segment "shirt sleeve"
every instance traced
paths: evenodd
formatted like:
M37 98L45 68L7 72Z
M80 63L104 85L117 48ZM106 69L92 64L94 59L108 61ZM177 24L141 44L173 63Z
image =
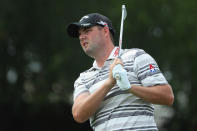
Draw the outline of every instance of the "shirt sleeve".
M134 71L136 74L142 85L143 86L153 86L157 85L168 84L167 80L165 78L159 68L157 63L156 62L153 58L153 57L146 53L145 51L141 50L136 53L134 61Z
M74 85L74 87L73 98L74 102L77 97L78 96L83 93L85 92L89 92L89 90L88 90L83 82L81 75L80 75L75 82Z

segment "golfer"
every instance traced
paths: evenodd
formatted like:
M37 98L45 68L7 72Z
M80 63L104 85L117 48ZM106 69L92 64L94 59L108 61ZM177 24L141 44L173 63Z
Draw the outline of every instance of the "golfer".
M174 100L173 90L163 75L154 59L142 49L120 49L120 58L117 58L119 48L115 46L114 39L115 32L111 21L107 17L97 13L92 13L84 16L77 22L68 25L67 30L69 36L79 39L81 47L86 54L94 59L92 67L81 73L74 83L74 103L72 109L72 113L75 120L80 123L90 120L90 124L93 130L98 131L136 131L140 130L147 131L157 131L158 129L154 119L154 104L168 105L172 105ZM126 71L126 75L120 79L129 80L129 86L127 90L118 85L113 73L119 69L114 69L119 63Z

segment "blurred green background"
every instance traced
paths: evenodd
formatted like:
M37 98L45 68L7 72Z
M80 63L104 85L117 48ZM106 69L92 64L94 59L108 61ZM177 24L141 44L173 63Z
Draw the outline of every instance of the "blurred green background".
M173 89L175 97L175 101L172 107L159 106L156 111L156 119L161 131L194 131L197 127L197 82L196 78L197 70L197 43L197 0L191 0L184 1L174 0L106 0L74 0L70 1L66 0L1 0L0 3L0 122L0 131L34 131L81 130L91 130L88 121L83 124L79 124L74 121L71 114L73 84L79 73L92 66L93 59L86 56L81 49L78 39L69 38L66 32L66 26L73 21L77 21L86 14L96 12L100 13L109 17L113 22L116 32L115 42L117 46L118 44L121 14L121 5L125 3L127 10L127 16L124 27L123 44L123 48L141 48L154 57L158 63L161 70L171 85Z

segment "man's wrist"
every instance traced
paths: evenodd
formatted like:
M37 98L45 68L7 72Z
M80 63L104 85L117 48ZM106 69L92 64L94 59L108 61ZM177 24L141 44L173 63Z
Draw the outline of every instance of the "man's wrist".
M109 78L105 81L105 85L109 88L111 88L115 86L116 82L114 80L114 83L112 79L111 81Z

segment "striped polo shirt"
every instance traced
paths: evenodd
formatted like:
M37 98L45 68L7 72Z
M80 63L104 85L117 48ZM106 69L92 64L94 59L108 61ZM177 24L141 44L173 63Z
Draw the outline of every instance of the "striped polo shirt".
M98 131L136 131L140 130L147 131L158 131L154 118L154 108L153 104L149 103L127 91L123 91L119 89L119 88L116 84L105 97L99 108L96 112L90 119L90 124L93 130ZM121 59L123 63L124 67L123 67L127 72L128 78L130 82L131 86L136 85L144 86L144 88L148 88L150 86L165 84L169 84L168 83L165 78L161 72L155 60L148 54L144 50L134 48L136 49L122 49L120 53L121 55ZM109 57L105 62L103 67L101 68L98 67L95 60L92 67L84 72L80 73L80 75L77 79L74 84L74 91L73 95L75 100L77 96L85 92L93 93L95 91L105 82L108 77L109 69L110 65L117 56L118 48L119 47L115 47L111 53Z

